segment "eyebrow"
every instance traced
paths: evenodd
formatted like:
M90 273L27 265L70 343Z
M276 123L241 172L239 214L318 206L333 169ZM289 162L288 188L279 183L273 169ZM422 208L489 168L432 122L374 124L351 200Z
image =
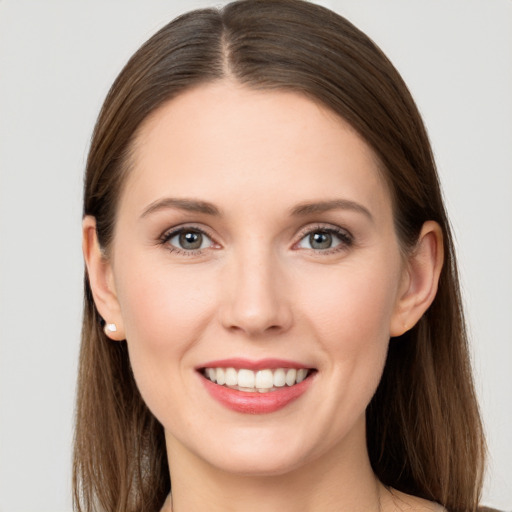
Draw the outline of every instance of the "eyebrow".
M351 210L365 215L369 220L374 221L374 218L368 209L359 203L350 200L342 199L333 199L324 201L305 203L300 204L296 206L290 211L293 216L305 216L313 214L322 213L333 210Z
M220 213L219 209L211 203L199 200L183 198L165 198L154 201L146 208L141 215L141 219L155 212L165 209L169 209L169 208L182 210L192 212L218 216Z
M220 212L216 206L208 202L199 200L182 198L165 198L154 201L146 208L141 215L141 219L155 212L165 209L178 209L186 211L210 215L219 216ZM346 210L351 210L363 214L373 222L373 217L368 209L359 203L350 200L340 199L303 203L296 206L291 210L291 216L305 216L339 209Z

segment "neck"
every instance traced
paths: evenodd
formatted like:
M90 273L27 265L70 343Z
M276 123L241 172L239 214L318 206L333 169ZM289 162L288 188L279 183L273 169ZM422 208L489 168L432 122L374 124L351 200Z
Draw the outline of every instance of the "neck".
M298 512L340 512L344 511L357 512L381 512L380 500L383 489L372 471L366 448L365 436L359 431L353 439L346 439L342 446L338 446L311 461L283 474L274 475L242 475L224 471L210 464L192 453L175 440L167 436L172 486L172 512L197 512L207 510L211 512L224 512L230 510L244 510L244 512L280 512L291 510Z

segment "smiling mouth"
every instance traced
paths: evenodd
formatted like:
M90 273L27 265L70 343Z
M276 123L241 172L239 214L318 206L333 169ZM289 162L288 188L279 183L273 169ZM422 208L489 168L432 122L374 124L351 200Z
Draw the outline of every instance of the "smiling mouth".
M251 393L265 393L277 391L286 387L292 387L300 383L312 375L315 369L299 368L285 368L263 369L255 371L248 369L236 369L232 367L209 367L201 369L202 375L210 381L221 386L239 391Z

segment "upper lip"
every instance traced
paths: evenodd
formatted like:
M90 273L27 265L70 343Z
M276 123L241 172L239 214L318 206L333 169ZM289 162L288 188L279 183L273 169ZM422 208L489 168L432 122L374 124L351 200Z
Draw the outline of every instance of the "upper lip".
M230 358L226 359L217 360L206 362L195 369L200 370L206 368L224 368L247 369L256 371L266 369L289 368L301 369L302 368L310 368L312 367L296 361L272 358L268 358L256 360L251 360L243 358Z

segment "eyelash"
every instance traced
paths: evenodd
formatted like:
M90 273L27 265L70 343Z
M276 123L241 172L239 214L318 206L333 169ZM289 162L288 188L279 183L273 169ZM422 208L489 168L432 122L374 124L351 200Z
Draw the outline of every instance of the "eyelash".
M206 237L211 240L212 244L216 244L213 239L205 230L195 226L191 225L177 228L163 233L159 240L159 244L166 247L169 252L190 257L195 256L202 254L205 249L198 249L188 250L180 248L170 244L169 241L176 236L184 233L191 232L197 233L202 235Z
M297 247L305 238L315 233L320 233L333 235L339 239L340 243L334 247L323 249L305 249L320 255L328 255L346 250L352 246L354 242L353 236L347 230L337 227L322 225L315 225L317 226L304 228L299 235L299 240L294 243L293 247ZM183 233L192 232L200 234L206 237L211 241L212 245L216 245L212 236L208 234L205 230L192 225L181 227L165 232L159 239L159 244L166 247L169 252L190 257L197 256L203 253L205 249L196 249L188 250L177 247L168 243L171 239Z
M307 237L315 233L320 233L333 235L339 239L340 243L334 247L332 247L325 249L305 249L311 251L320 256L325 256L344 251L350 248L354 243L354 237L345 229L344 229L330 225L323 225L319 224L312 227L309 226L299 233L299 241L294 244L294 248Z

